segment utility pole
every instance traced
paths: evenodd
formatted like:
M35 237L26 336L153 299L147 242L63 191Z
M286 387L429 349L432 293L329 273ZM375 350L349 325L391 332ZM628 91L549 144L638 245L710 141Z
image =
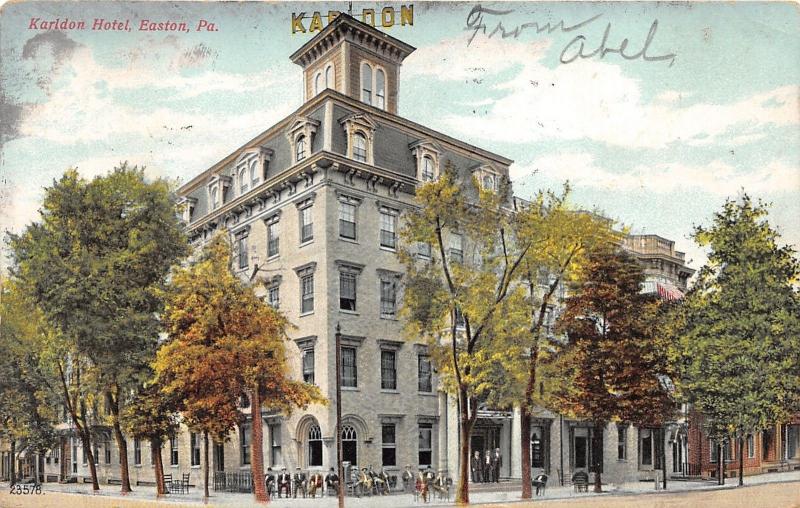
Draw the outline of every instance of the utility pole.
M336 364L335 368L336 388L336 435L337 457L337 467L339 479L339 488L337 489L338 499L338 508L344 508L344 490L346 486L346 481L344 477L342 458L342 428L341 393L341 368L340 357L341 329L340 324L337 322L335 333L335 360Z

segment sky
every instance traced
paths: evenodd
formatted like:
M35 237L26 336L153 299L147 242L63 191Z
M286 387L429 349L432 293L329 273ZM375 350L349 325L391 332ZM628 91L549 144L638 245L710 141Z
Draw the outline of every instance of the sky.
M800 7L791 3L580 3L352 2L353 14L359 19L364 9L395 8L397 25L378 28L418 48L404 62L400 76L399 115L514 160L510 173L516 194L527 198L540 189L558 189L569 180L575 207L599 210L637 233L653 233L672 239L695 269L707 259L690 237L695 225L708 225L725 200L746 192L771 204L769 219L789 245L800 246ZM148 175L187 181L301 106L301 68L289 62L289 55L312 37L312 33L292 33L292 14L306 13L303 24L308 31L312 12L348 11L345 2L63 2L7 2L0 10L0 229L18 232L36 218L45 187L71 166L87 177L105 173L124 160L145 167ZM139 31L141 21L186 23L188 31ZM131 31L91 30L95 19L127 21ZM43 29L52 20L84 21L85 29ZM414 7L413 25L399 26L400 6Z

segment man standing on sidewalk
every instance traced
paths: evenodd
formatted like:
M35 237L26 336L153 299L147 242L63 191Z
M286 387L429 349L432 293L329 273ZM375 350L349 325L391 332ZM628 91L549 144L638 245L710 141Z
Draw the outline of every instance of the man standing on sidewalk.
M473 456L471 460L471 467L472 479L473 483L480 483L482 480L482 463L480 451L475 451Z
M499 479L502 462L502 458L500 448L496 448L494 457L493 458L493 478L495 483L499 483Z

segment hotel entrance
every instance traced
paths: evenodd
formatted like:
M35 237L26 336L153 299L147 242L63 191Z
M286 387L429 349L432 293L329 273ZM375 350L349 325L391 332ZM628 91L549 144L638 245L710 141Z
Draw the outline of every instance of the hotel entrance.
M494 456L495 450L500 449L501 459L500 478L509 477L511 473L511 445L510 441L511 431L512 411L478 409L478 417L470 437L470 458L476 451L480 453L483 460L488 450Z

